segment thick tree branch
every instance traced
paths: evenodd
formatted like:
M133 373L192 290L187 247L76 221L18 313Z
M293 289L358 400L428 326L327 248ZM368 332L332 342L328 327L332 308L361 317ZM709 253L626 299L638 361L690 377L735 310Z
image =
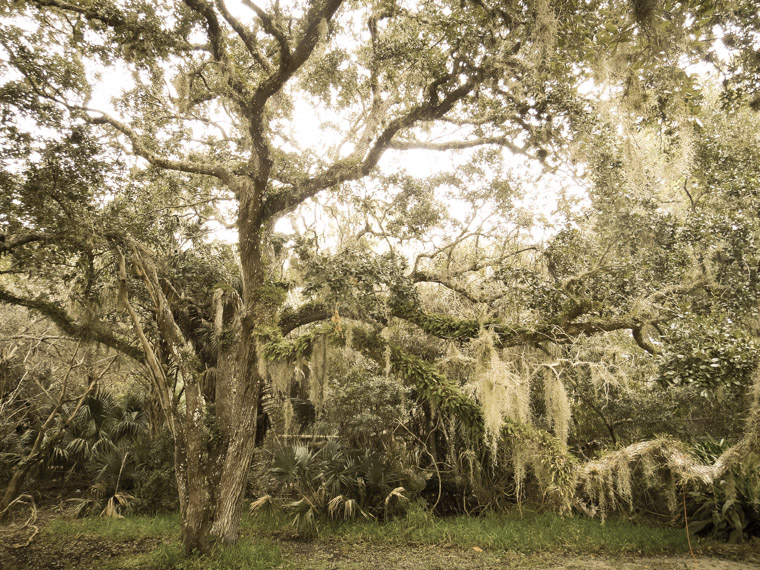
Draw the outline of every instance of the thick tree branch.
M184 0L184 3L203 17L206 22L206 32L209 39L212 55L214 59L222 68L225 77L229 86L240 104L244 105L250 94L245 85L230 66L225 46L225 35L212 5L202 0Z
M243 3L256 12L263 24L266 31L276 37L280 46L280 59L279 68L259 84L254 93L242 107L248 122L248 129L253 149L250 162L250 168L256 190L256 196L251 196L242 209L252 210L246 214L247 224L258 227L263 221L261 217L262 211L260 198L269 180L272 164L270 143L267 136L268 124L265 107L269 99L281 90L286 83L307 60L319 41L322 28L331 20L343 0L325 0L320 7L317 3L312 4L304 17L306 23L304 35L292 55L287 40L271 18L253 2L247 0Z
M502 136L484 137L459 141L437 142L413 141L402 141L396 140L391 142L389 148L395 150L422 150L439 151L462 150L474 148L487 145L496 145L504 147L508 149L515 154L527 154L525 149L521 148L507 140L507 135Z
M237 19L230 13L224 0L215 0L216 6L224 18L243 42L251 56L256 60L266 73L274 73L274 68L271 63L262 52L255 34L249 30Z
M44 234L37 232L23 232L23 233L15 235L0 234L0 256L26 244L45 240L48 237Z
M88 116L88 121L93 124L110 126L128 138L136 155L140 156L153 165L160 168L193 174L212 176L231 186L234 184L234 174L221 165L187 160L176 160L158 155L147 147L138 134L128 126L103 113L96 117Z
M110 347L139 362L144 362L144 354L136 347L121 339L114 336L100 323L82 324L77 322L58 304L41 298L31 299L17 296L4 289L0 288L0 302L25 307L38 312L48 318L65 334L80 339L96 341L106 346Z
M632 334L635 341L641 348L653 355L659 354L660 350L650 341L643 331L645 324L640 325L632 328Z
M317 302L308 303L296 309L289 309L282 312L279 321L279 327L283 336L285 336L297 328L309 324L330 319L334 314L334 310L332 311L324 304Z
M482 322L475 319L461 319L438 313L425 312L409 303L398 302L391 305L393 316L405 320L418 326L427 333L439 338L459 340L464 341L474 339L479 335L482 328L491 329L496 336L498 346L502 348L523 345L535 345L545 342L564 344L579 336L588 336L620 330L633 330L643 325L636 318L631 316L616 318L599 318L578 322L571 322L562 324L546 323L527 328L521 325L513 325L493 320Z
M53 8L66 12L83 16L87 20L100 23L116 31L130 30L131 34L149 32L153 44L181 50L194 50L195 46L190 45L184 38L170 30L165 30L159 25L155 25L147 19L134 20L126 16L117 3L105 2L83 2L76 4L62 0L32 0L29 2L39 8Z
M127 278L125 258L121 251L117 247L119 295L121 302L125 308L133 324L134 329L143 348L146 358L145 358L148 368L151 373L151 378L163 412L172 435L177 438L182 429L181 422L176 421L173 400L168 391L168 384L164 370L159 361L157 356L145 334L139 318L129 300L127 285Z
M99 4L90 3L86 6L82 6L61 0L31 0L33 4L40 7L50 7L57 8L64 11L79 14L84 16L89 20L94 20L113 28L117 28L127 25L127 20L121 12L116 9L100 11L95 7Z
M280 65L277 71L260 84L251 100L249 107L249 114L256 117L262 113L264 106L271 96L278 92L293 75L308 59L319 41L323 25L330 21L344 0L325 0L322 6L317 3L312 4L304 18L306 23L304 34L291 54L289 44L283 34L268 15L256 5L248 0L244 0L244 4L254 10L262 21L265 30L276 38L280 46Z
M503 297L503 293L495 297L482 298L475 295L466 287L459 284L453 280L444 278L421 270L417 270L409 276L414 283L433 283L441 285L460 295L469 301L476 304L483 303L489 303L494 301L499 298Z
M438 104L428 101L413 108L405 114L392 121L379 135L370 149L363 158L349 157L336 163L323 172L311 178L297 182L287 189L268 198L265 207L265 216L269 217L292 210L305 200L315 195L322 190L344 182L360 179L370 173L375 167L384 153L390 146L395 135L401 131L419 122L436 120L450 111L455 104L472 92L477 83L472 77L464 84L453 90Z
M284 33L279 27L272 17L256 4L250 0L242 0L242 4L252 10L257 16L261 22L265 32L274 38L278 43L280 54L280 60L279 64L280 70L286 69L289 65L290 61L290 45Z

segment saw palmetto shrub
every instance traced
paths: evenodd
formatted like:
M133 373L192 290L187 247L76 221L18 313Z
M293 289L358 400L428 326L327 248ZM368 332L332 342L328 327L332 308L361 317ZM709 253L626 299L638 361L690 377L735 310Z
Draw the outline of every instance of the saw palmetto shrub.
M285 512L299 534L308 536L317 533L319 522L328 520L373 519L386 519L404 511L425 485L425 476L420 472L416 472L403 465L393 456L370 450L346 449L338 441L329 441L319 448L298 444L279 447L273 451L269 468L270 492L263 494L251 503L250 512L258 517L280 512Z

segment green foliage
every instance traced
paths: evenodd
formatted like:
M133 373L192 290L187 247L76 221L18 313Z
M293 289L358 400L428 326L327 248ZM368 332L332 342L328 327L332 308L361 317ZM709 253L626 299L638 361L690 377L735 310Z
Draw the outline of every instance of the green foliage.
M710 487L691 490L686 495L689 530L693 533L732 543L741 542L750 538L760 536L760 457L756 456L744 457L741 463L731 469L726 477ZM724 440L717 441L709 437L694 446L695 455L706 461L714 462L728 446Z
M508 551L526 554L546 553L600 555L610 554L651 555L688 553L689 549L684 529L652 526L612 517L602 524L598 521L579 517L561 517L555 514L527 511L477 517L436 517L424 508L412 505L404 515L385 522L360 518L349 523L324 521L316 546L333 543L337 540L343 543L367 543L373 547L401 546L415 548L426 545L453 546L467 550L477 547L489 551ZM235 548L218 547L207 556L188 555L178 542L170 541L145 554L115 559L119 568L182 568L186 569L217 568L268 568L283 564L282 554L269 540L281 536L286 520L274 525L260 518L246 522L246 535ZM54 520L43 532L47 536L74 536L97 537L122 541L169 537L179 531L178 516L128 517L122 519L105 520L97 517L75 521ZM257 536L254 542L248 535Z
M116 518L88 517L76 520L57 518L44 528L44 533L54 536L91 536L102 537L115 540L136 540L155 537L169 537L179 532L179 513L148 516L128 516L120 519Z
M210 553L204 555L188 554L180 544L174 542L160 547L139 561L142 568L160 570L262 570L278 567L282 561L282 556L278 547L270 542L266 541L252 542L245 540L233 546L215 546Z
M388 287L399 288L408 283L404 276L405 264L404 259L393 252L379 255L357 248L346 249L330 255L316 253L315 241L302 238L296 241L294 250L298 258L299 271L304 282L304 294L309 298L318 298L330 306L346 304L359 314L382 315L386 310L382 292Z
M392 307L395 315L417 325L426 333L442 339L463 340L470 340L477 337L482 327L481 323L474 319L464 319L438 313L432 313L424 312L406 299L397 298L393 300Z
M250 513L260 516L271 516L279 511L284 511L299 534L303 536L313 536L317 534L319 525L326 520L349 520L357 518L375 518L381 515L387 519L390 514L403 512L410 498L409 493L419 492L424 485L424 477L399 464L399 458L390 454L384 455L377 451L345 449L337 441L331 440L315 451L303 445L282 447L274 451L270 471L275 483L274 495L265 495L250 504Z
M749 378L757 363L757 351L754 340L746 335L727 318L720 321L686 315L684 319L671 323L664 336L665 346L658 358L660 365L660 378L662 382L670 384L694 384L706 394L721 386L729 385L746 386Z
M418 509L410 509L407 518L397 518L386 524L375 521L358 521L350 524L324 527L323 537L337 536L345 540L363 540L376 544L451 544L468 550L475 546L485 549L518 551L525 554L538 552L617 553L678 553L689 552L685 534L682 529L655 527L632 523L624 519L610 518L603 524L596 520L578 517L562 517L556 514L527 511L486 515L482 517L454 517L438 518Z
M85 494L68 499L72 514L79 516L92 513L117 517L130 512L154 512L174 506L176 502L176 486L173 469L173 444L168 434L162 431L153 439L148 432L146 422L146 402L142 396L131 392L119 398L103 388L86 397L71 423L64 425L65 418L73 412L74 402L66 402L55 416L53 424L46 433L39 456L32 458L32 469L27 486L45 485L55 482L61 484L66 494L73 495L75 486L86 489ZM37 423L18 435L6 428L0 454L3 463L10 467L27 458L40 427ZM50 406L44 405L28 417L40 422L50 414Z
M719 400L725 390L743 387L756 360L758 260L757 138L736 102L757 103L757 30L760 25L752 1L699 2L413 2L401 9L393 3L315 2L308 7L273 3L238 20L221 2L19 2L2 5L0 80L0 301L35 309L76 339L100 341L142 362L148 345L157 352L161 371L153 370L164 406L173 403L181 458L183 439L207 442L195 480L202 481L225 452L221 426L238 422L224 413L255 409L258 403L236 399L258 392L254 342L266 342L265 360L308 360L318 339L348 345L341 317L363 322L371 333L355 335L355 348L404 381L421 403L409 418L425 428L405 441L436 468L468 456L470 468L524 471L527 456L542 498L554 494L566 506L575 466L571 456L547 430L509 421L498 436L501 455L484 448L485 427L500 426L505 406L487 415L463 389L470 371L448 377L437 367L442 338L466 345L487 328L501 340L542 351L543 365L555 366L556 345L571 345L574 337L626 330L656 358L663 391L694 385ZM143 410L98 392L66 426L70 402L55 413L32 474L38 482L76 477L91 489L85 500L110 514L137 503L141 491L152 505L172 480L167 441L147 442ZM289 507L301 532L308 532L322 515L386 511L405 498L397 482L382 481L385 460L327 447L318 452L303 448L277 459L274 473L293 495ZM345 378L331 404L343 431L358 430L377 440L403 415L403 395L397 384L375 373ZM11 468L26 457L51 406L12 409L25 421L0 420L0 451ZM90 108L99 76L122 72L130 83L114 102L116 120ZM595 393L583 400L616 446L635 435L615 428L626 419L623 405L604 407ZM722 60L714 30L720 30L730 51L720 109L712 103L700 68ZM520 214L522 200L556 185L561 188L551 222ZM303 334L287 340L277 328L286 300L330 307L291 322ZM183 411L191 398L186 369L204 373L204 422ZM411 175L416 147L442 153L440 173ZM300 139L304 107L321 131L318 142ZM641 373L629 403L658 396ZM240 247L219 243L216 228L236 225ZM154 283L130 256L133 247L157 268ZM606 364L561 354L557 368ZM117 282L114 261L123 252L130 259L126 281ZM219 402L211 379L236 369ZM593 427L576 433L576 450L599 438ZM117 289L133 301L132 323L114 298ZM221 334L216 328L215 291L224 290ZM386 398L366 415L349 413L355 405ZM542 411L525 390L525 418ZM290 233L274 236L274 227L290 213ZM681 407L674 422L686 423L691 406ZM51 373L33 377L48 391ZM573 203L568 197L578 186L586 192Z
M431 365L420 358L406 353L396 346L391 346L391 361L393 369L400 377L413 386L426 399L432 403L443 412L451 414L458 418L461 422L477 436L484 434L484 428L482 411L474 401L463 394L456 385L439 372Z
M144 436L135 441L132 449L137 467L137 481L132 491L135 496L133 510L138 513L145 513L149 514L167 512L178 508L177 484L174 469L174 443L168 430L162 429L155 437L149 438Z
M403 385L395 378L379 374L378 366L366 361L355 364L342 376L331 376L329 390L330 396L324 404L324 408L319 420L319 426L327 433L336 433L342 442L350 442L353 447L380 450L398 424L403 421L408 413L410 388Z
M328 323L314 328L292 340L281 338L274 340L270 340L264 347L264 355L267 360L272 361L295 361L307 357L311 354L312 346L317 338L334 332L334 327Z

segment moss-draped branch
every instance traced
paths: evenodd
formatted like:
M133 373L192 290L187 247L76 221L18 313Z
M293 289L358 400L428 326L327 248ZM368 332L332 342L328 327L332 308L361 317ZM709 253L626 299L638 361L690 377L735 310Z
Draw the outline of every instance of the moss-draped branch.
M85 340L95 341L112 348L139 362L144 362L144 354L139 348L113 335L107 325L98 322L86 323L78 322L59 304L41 297L32 298L22 297L0 287L0 302L23 307L38 312L49 319L64 333L72 337Z

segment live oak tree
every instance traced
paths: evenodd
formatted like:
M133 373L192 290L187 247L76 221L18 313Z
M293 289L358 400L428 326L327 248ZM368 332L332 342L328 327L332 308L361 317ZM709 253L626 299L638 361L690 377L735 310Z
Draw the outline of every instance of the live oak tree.
M240 512L257 429L257 407L267 371L265 361L306 355L318 335L342 336L342 317L369 323L362 348L482 434L484 428L481 410L429 364L376 334L391 319L401 319L436 337L466 343L488 332L495 347L560 345L577 336L627 329L642 348L655 352L649 330L661 317L617 298L614 291L631 285L593 281L614 272L607 255L625 251L614 238L585 250L580 234L568 229L539 257L547 272L510 272L507 262L526 243L504 239L486 218L510 211L510 186L498 178L511 163L558 176L570 156L587 166L601 220L598 231L624 222L618 214L630 210L622 183L620 151L593 88L624 89L627 111L646 123L661 120L676 139L699 96L683 62L714 58L714 26L733 26L743 40L752 36L752 24L742 12L700 3L631 2L351 2L327 0L260 5L251 1L120 2L39 0L4 4L3 63L7 76L2 88L4 155L0 253L7 255L0 300L42 312L69 335L102 343L146 365L175 443L175 463L182 518L182 541L188 549L206 549L210 535L228 543L237 539ZM362 224L351 235L387 244L386 255L358 258L349 251L322 258L307 239L289 242L275 231L277 222L327 193L347 195ZM513 322L507 301L490 315L460 319L425 312L414 290L419 282L436 283L477 304L492 305L515 285L532 288L531 322ZM459 232L457 238L421 242L433 246L410 266L401 262L403 242L433 230L442 211L430 196L446 191L482 208L482 219L438 225L438 230ZM419 183L393 163L416 149L446 154L462 168ZM285 305L289 289L282 258L294 253L313 284L311 303ZM705 282L687 283L681 266L661 288L628 289L626 299L649 294L650 309L660 297L691 293ZM101 74L106 82L123 75L124 89L110 110L91 103ZM210 242L210 230L231 215L238 242L234 248ZM492 268L502 280L476 292L469 276L487 275ZM36 296L26 277L49 283L50 294ZM292 342L282 338L303 326L325 322ZM377 200L385 194L400 195L381 216ZM571 260L582 249L584 270L574 272ZM592 87L585 98L577 89L585 81ZM647 238L658 246L658 227ZM313 123L319 128L318 138L307 133Z

